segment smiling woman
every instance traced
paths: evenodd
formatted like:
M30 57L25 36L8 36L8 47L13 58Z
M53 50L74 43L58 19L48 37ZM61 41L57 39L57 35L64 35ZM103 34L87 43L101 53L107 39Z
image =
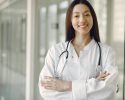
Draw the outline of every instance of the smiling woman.
M123 88L125 91L125 75L124 78L124 83L123 85L124 65L124 50L125 18L125 0L85 0L90 2L94 8L98 19L98 25L96 20L94 13L90 6L80 3L74 3L68 7L69 3L75 0L0 0L0 100L43 100L43 98L48 98L50 100L54 97L54 100L58 99L59 100L73 100L78 100L77 96L78 97L84 96L89 100L92 98L98 100L99 94L106 99L105 97L112 92L112 96L114 92L109 90L114 89L115 85L113 87L114 82L116 76L115 69L119 68L119 82L118 80L119 91L116 95L116 100L125 100L125 92L123 92ZM116 67L114 53L112 49L108 46L102 43L108 44L116 51L117 65ZM38 87L39 75L41 70L40 80L39 84L43 86ZM89 22L92 17L93 23ZM38 94L40 89L41 94L42 95ZM99 44L101 49L99 51ZM102 90L104 94L106 95L102 95ZM98 26L99 25L99 31L98 33ZM62 43L55 44L59 42ZM48 54L46 54L48 49ZM109 47L109 51L107 48Z
M86 34L91 35L89 34L88 34L93 25L93 19L89 9L86 5L80 4L78 5L76 5L73 10L72 17L72 23L73 27L76 31L76 33L77 31L76 36L78 32L78 35L80 32L82 36L83 33L85 35Z
M66 42L61 42L55 45L50 48L45 59L45 63L39 77L39 88L41 95L44 99L45 100L99 100L114 100L116 92L117 84L116 80L118 80L118 70L115 59L115 53L113 49L109 46L100 42L99 32L98 28L98 24L95 12L93 8L89 2L85 0L75 0L69 5L66 16Z
M88 40L88 43L91 39L90 35L90 31L93 25L93 19L89 9L86 5L80 4L78 5L76 5L73 10L72 15L72 19L71 17L72 23L72 25L75 31L75 37L80 37L77 39L80 39L80 38L83 39L84 37L84 40ZM75 41L73 43L75 48L78 48L76 50L78 56L79 54L80 49L84 48L84 47L86 44L79 43L79 44L74 43ZM77 41L79 40L75 40Z

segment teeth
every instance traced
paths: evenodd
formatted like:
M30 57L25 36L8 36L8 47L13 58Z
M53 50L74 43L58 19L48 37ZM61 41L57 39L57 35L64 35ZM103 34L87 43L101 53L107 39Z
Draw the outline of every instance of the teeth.
M80 28L84 28L88 25L79 25Z

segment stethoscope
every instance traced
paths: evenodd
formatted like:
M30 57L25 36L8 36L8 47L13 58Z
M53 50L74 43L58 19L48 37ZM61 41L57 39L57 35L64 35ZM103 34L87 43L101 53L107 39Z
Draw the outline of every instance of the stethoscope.
M58 69L59 63L55 69L54 67L54 77L57 79L62 79L62 74L64 69L69 56L69 50L68 52L69 43L72 41L68 41L66 48L60 55L59 57L59 61L58 62L60 61L61 57L65 52L66 54L66 56L64 64L60 73L57 72L57 67ZM98 67L102 67L101 64L102 64L101 60L101 56L102 52L101 51L101 47L99 43L99 42L96 41L97 44L99 48L99 54ZM101 72L102 70L102 68L96 68L96 72ZM117 84L117 88L116 93L120 92L119 91L119 87Z
M59 62L57 66L57 67L54 68L54 77L58 79L62 79L62 74L68 59L69 55L69 50L68 52L69 43L72 41L68 41L67 44L66 48L59 56L59 58L58 63L60 60L62 55L65 54L66 56L64 64L63 63L62 69L59 74L59 72L57 72L57 69L59 65ZM99 55L98 66L102 67L101 66L101 48L99 42L95 42L98 44L99 50ZM102 68L97 69L99 68L96 68L97 73L98 71L102 71L100 69Z

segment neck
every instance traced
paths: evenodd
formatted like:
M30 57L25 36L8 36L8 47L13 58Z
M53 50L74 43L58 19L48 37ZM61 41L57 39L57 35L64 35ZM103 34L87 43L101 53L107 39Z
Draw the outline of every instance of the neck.
M91 40L91 38L89 34L85 35L87 36L79 35L75 36L74 40L73 41L73 45L74 45L78 46L83 47L88 44Z

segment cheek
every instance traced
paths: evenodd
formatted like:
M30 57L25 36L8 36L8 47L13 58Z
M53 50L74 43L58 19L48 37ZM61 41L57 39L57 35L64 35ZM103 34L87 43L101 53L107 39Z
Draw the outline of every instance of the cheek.
M77 25L77 21L72 19L72 25L74 29Z
M93 24L93 20L92 17L89 21L89 22L92 28Z

